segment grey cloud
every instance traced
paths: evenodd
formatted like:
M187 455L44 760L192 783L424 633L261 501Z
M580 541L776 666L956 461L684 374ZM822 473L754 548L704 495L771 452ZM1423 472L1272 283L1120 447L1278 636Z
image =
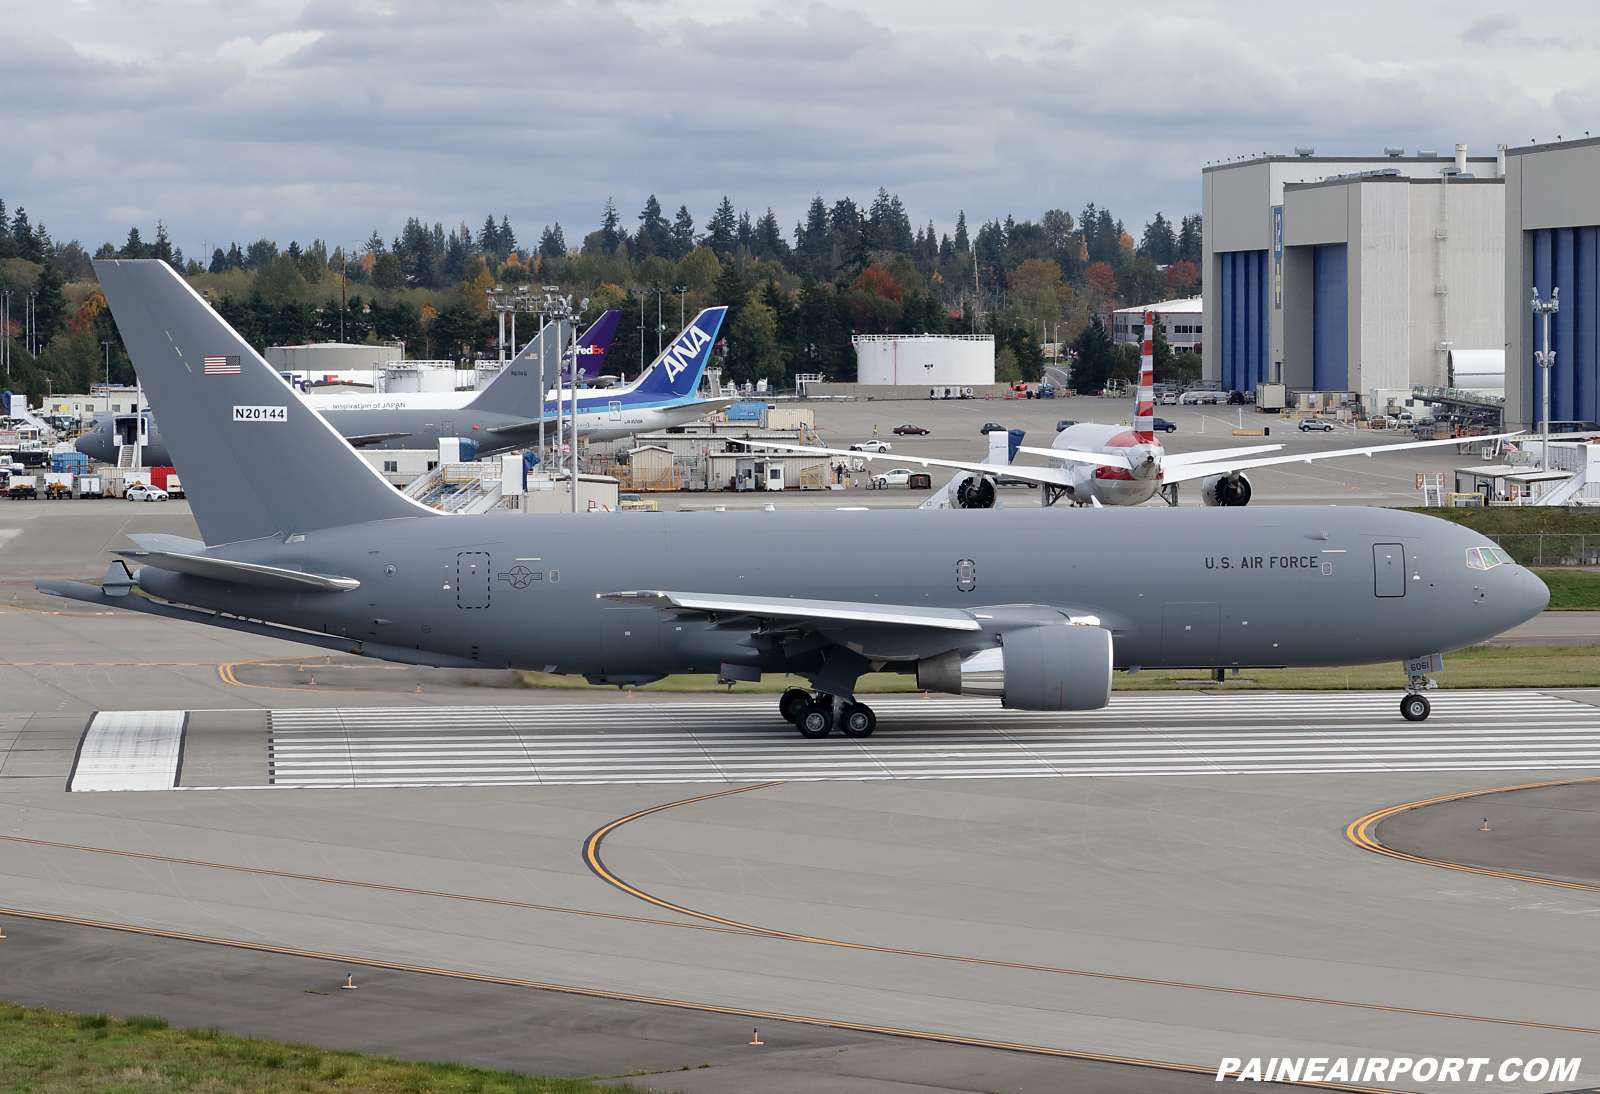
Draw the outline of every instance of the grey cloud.
M1494 44L1504 33L1516 27L1520 21L1516 17L1500 14L1481 17L1471 24L1461 35L1462 41L1490 45Z

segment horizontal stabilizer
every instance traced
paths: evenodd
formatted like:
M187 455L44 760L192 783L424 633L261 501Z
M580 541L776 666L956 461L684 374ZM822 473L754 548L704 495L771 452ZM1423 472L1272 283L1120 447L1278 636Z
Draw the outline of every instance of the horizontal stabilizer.
M955 609L822 600L659 591L624 591L596 594L597 598L660 608L710 613L823 622L851 622L897 626L914 626L960 631L979 631L982 625L967 612Z
M216 580L254 587L288 591L352 591L360 586L360 580L347 577L312 574L276 567L167 550L150 550L142 544L139 550L119 550L112 552L135 564ZM144 540L155 538L140 536Z
M399 439L412 435L405 432L393 432L351 436L345 438L352 446L358 448L384 442L390 440Z

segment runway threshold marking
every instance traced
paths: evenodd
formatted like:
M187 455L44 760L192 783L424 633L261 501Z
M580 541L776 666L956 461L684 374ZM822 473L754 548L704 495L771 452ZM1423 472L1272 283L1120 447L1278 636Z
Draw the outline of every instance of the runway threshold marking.
M1327 1005L1384 1012L1600 1035L1600 1029L1429 1010L1265 991L1062 968L843 941L793 933L714 916L659 898L625 882L606 867L599 851L604 838L625 824L669 809L781 785L781 781L736 788L658 805L624 816L597 829L585 842L583 854L586 865L603 881L639 899L672 911L741 931L789 941L869 952L1106 980L1116 982L1230 994L1240 996Z
M1393 858L1457 871L1588 892L1600 892L1600 886L1540 877L1434 859L1389 848L1377 840L1374 829L1382 820L1399 813L1424 806L1462 800L1497 793L1600 781L1600 776L1529 783L1444 795L1388 807L1353 821L1346 829L1346 837L1363 849Z
M458 980L558 992L593 998L667 1006L695 1011L910 1038L932 1042L1016 1051L1062 1058L1089 1060L1205 1075L1215 1074L1213 1067L978 1038L935 1032L749 1009L498 976L321 951L280 946L86 918L0 907L0 914L18 918L61 923L223 946L242 950L322 960L365 967L440 976ZM1292 1085L1365 1094L1394 1094L1387 1089L1341 1084L1296 1082Z

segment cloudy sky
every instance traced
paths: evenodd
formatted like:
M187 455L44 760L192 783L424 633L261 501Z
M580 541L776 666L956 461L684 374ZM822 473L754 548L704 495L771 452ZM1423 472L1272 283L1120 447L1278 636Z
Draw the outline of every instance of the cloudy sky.
M1495 145L1600 131L1600 20L1592 3L1558 0L1534 7L1476 2L1335 0L1313 5L1267 3L888 0L880 3L766 3L761 0L524 0L278 0L0 0L0 113L5 129L0 198L44 221L58 240L120 241L133 223L150 235L159 217L191 256L221 240L363 240L374 229L393 237L411 214L450 225L506 213L526 244L556 220L575 244L612 195L630 224L651 192L671 211L686 203L700 225L724 194L757 215L769 205L791 226L814 194L868 200L880 185L901 195L913 220L950 231L961 208L972 221L1101 203L1137 230L1158 208L1171 216L1199 210L1199 168L1210 160L1312 144L1322 154L1377 154L1385 144L1491 154Z

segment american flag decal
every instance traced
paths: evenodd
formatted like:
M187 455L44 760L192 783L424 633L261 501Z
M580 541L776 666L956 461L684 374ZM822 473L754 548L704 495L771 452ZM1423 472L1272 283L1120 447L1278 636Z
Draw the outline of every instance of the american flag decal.
M203 369L204 375L241 375L240 357L236 356L206 356L203 360Z

